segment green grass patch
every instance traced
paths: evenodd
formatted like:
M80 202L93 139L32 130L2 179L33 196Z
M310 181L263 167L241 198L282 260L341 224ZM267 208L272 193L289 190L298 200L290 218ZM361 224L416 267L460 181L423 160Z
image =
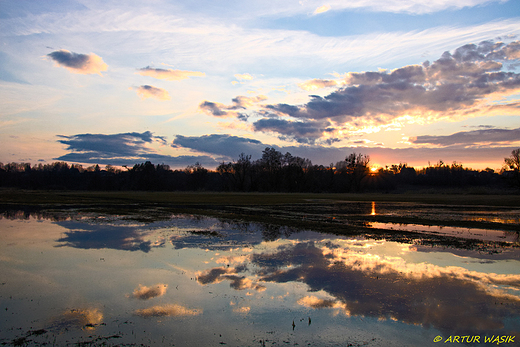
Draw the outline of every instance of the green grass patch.
M382 194L378 193L354 194L337 194L289 193L255 193L209 192L136 192L132 191L114 192L53 191L37 191L9 189L2 189L0 193L0 204L7 205L27 205L31 206L66 205L91 206L102 205L140 204L179 205L234 205L238 206L257 205L277 205L314 203L319 202L324 204L342 202L359 201L394 202L406 202L453 205L478 205L516 207L520 207L520 195L514 195L430 194Z

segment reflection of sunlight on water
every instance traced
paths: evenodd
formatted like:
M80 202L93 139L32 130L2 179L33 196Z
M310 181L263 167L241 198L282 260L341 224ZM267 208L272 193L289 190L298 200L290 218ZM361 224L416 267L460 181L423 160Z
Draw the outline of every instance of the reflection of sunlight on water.
M371 214L372 216L376 215L375 201L372 201L371 210Z
M468 221L483 222L501 223L506 224L520 224L520 218L496 217L498 216L482 216L476 217L470 216L468 217L464 217L464 220Z
M460 238L470 239L474 239L490 241L517 242L518 240L518 233L510 231L461 227L410 224L386 223L372 222L369 225L373 228L388 230L396 230L431 234L453 236Z

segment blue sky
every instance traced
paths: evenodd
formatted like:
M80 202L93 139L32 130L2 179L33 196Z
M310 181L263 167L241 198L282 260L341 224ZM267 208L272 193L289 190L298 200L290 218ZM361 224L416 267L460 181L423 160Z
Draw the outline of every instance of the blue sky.
M263 1L56 1L0 1L0 162L44 162L65 161L87 165L131 165L148 160L181 168L198 162L211 169L220 162L236 160L242 151L258 159L266 146L311 159L313 163L327 165L342 160L353 151L370 155L372 164L382 166L403 162L419 167L440 161L462 163L465 167L499 169L513 149L520 147L520 4L516 1L448 0Z

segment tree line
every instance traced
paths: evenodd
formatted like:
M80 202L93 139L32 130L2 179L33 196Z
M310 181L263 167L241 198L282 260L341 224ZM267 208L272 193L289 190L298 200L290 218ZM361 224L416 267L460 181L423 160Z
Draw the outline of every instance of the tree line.
M480 171L467 168L458 163L447 164L441 161L436 164L420 169L411 168L405 163L396 164L375 170L371 168L369 156L358 153L351 153L343 160L329 166L315 165L308 159L282 153L271 147L267 147L259 160L252 160L250 155L243 153L234 162L223 162L214 170L209 170L197 163L180 170L172 170L168 165L160 164L154 165L150 161L121 169L108 165L102 169L98 164L85 168L81 165L62 162L34 165L23 163L0 164L0 187L12 187L30 189L89 190L116 191L130 190L143 191L224 191L249 192L391 192L422 188L485 187L505 189L513 187L520 187L520 149L513 151L510 157L504 159L504 166L499 173L489 168Z

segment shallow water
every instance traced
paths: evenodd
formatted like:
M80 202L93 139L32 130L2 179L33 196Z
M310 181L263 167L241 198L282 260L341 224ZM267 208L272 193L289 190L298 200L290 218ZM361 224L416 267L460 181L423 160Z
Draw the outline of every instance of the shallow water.
M173 214L151 222L143 222L141 218L87 212L79 210L37 214L17 212L7 213L0 223L0 343L11 345L73 345L79 343L96 345L255 346L306 345L313 346L432 346L451 342L457 336L469 336L485 345L484 340L493 336L513 336L514 343L520 341L520 264L515 250L507 249L493 253L371 239L361 236L338 236L274 225L220 220L206 217ZM367 214L373 212L369 203Z

